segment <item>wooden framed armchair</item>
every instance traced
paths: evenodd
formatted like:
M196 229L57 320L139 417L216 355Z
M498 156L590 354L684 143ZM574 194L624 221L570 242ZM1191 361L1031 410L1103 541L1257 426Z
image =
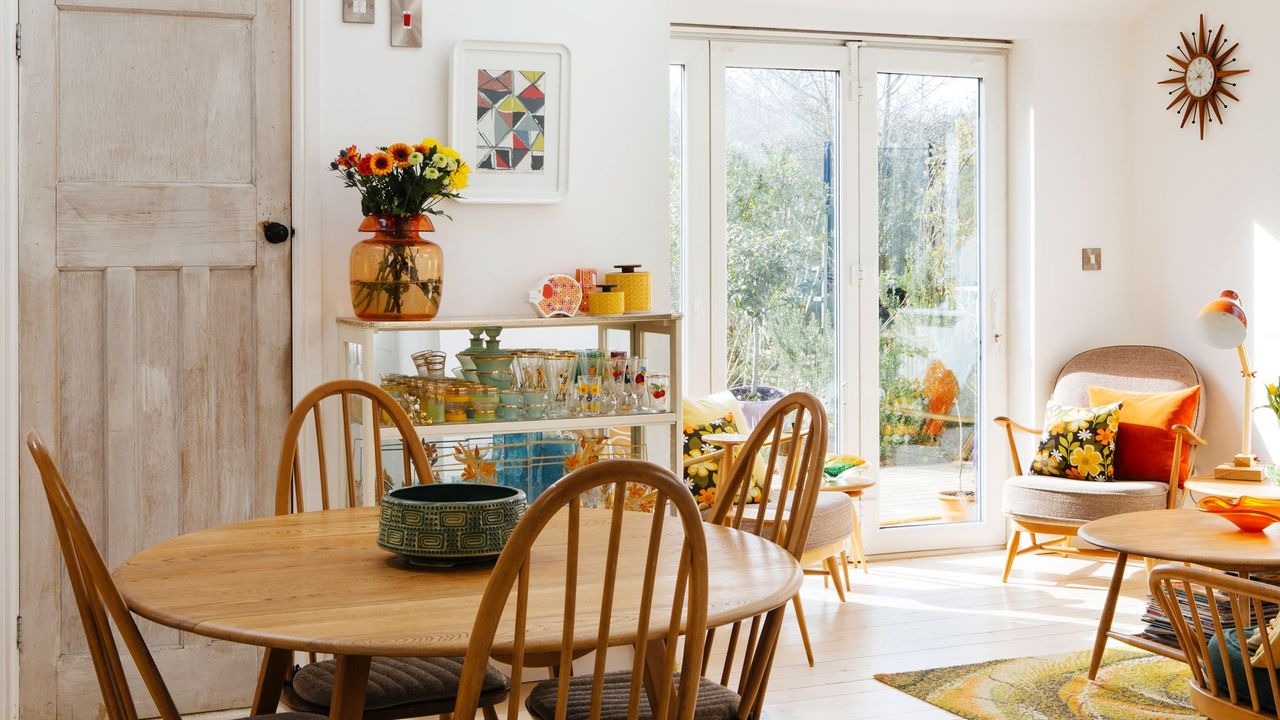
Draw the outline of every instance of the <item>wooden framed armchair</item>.
M1003 507L1011 525L1002 580L1006 583L1017 555L1044 550L1073 555L1111 555L1102 551L1075 548L1071 542L1079 527L1095 519L1128 512L1176 507L1182 501L1178 475L1185 454L1188 468L1194 468L1196 450L1205 444L1198 434L1203 414L1203 388L1193 425L1176 425L1172 429L1175 438L1170 479L1163 482L1119 478L1112 482L1094 482L1026 474L1015 441L1017 432L1039 436L1042 431L1002 416L994 419L1006 432L1016 475L1004 483ZM1088 406L1088 388L1092 385L1133 392L1170 392L1204 385L1196 368L1181 354L1165 348L1150 346L1112 346L1085 351L1070 359L1058 374L1051 400L1059 405ZM1021 547L1022 533L1030 534L1030 546Z

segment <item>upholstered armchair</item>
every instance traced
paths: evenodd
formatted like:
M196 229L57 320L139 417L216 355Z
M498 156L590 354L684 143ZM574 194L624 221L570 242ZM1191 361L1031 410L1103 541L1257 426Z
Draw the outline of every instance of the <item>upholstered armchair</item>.
M1014 440L1016 432L1040 436L1041 430L999 416L994 421L1005 430L1016 475L1004 484L1003 509L1011 524L1003 579L1006 583L1017 556L1028 552L1049 551L1072 555L1095 555L1103 551L1076 548L1071 541L1080 526L1098 518L1129 512L1176 507L1182 501L1178 475L1185 455L1187 468L1194 468L1195 452L1205 443L1198 435L1204 404L1202 393L1191 425L1173 425L1172 470L1168 481L1136 480L1120 477L1108 483L1026 474ZM1150 346L1112 346L1086 351L1069 360L1057 377L1051 400L1060 405L1089 406L1089 386L1098 386L1131 392L1158 393L1176 391L1203 385L1200 374L1185 357L1169 349ZM1030 546L1021 547L1022 533L1029 534Z

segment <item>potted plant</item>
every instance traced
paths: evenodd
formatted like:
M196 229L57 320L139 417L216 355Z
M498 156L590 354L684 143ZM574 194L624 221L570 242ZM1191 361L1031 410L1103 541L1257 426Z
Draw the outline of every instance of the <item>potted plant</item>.
M457 152L429 137L416 144L396 143L363 155L354 144L340 151L329 167L343 178L345 187L355 188L361 194L361 210L365 217L358 230L375 234L355 244L350 255L350 288L354 313L365 320L430 320L438 313L442 290L443 255L439 246L421 237L421 233L434 231L431 215L448 216L436 206L446 198L456 198L467 185L470 169Z

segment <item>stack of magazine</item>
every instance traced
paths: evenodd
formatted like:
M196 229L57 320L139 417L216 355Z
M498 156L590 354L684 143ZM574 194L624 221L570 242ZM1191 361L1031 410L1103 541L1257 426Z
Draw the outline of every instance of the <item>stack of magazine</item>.
M1176 635L1163 608L1154 597L1149 595L1147 608L1141 619L1146 625L1141 634L1145 638L1174 647L1178 646ZM1218 632L1214 613L1202 588L1193 585L1195 607L1206 639ZM1225 630L1235 627L1235 619L1232 613L1230 601L1225 594L1216 593L1217 618ZM1196 625L1183 588L1174 588L1180 608L1189 628L1195 629ZM1280 614L1280 606L1272 603L1263 603L1262 608L1264 624ZM1251 608L1243 619L1247 627L1257 627L1258 623ZM1271 584L1280 585L1280 577L1270 576L1264 578L1256 577L1250 578Z

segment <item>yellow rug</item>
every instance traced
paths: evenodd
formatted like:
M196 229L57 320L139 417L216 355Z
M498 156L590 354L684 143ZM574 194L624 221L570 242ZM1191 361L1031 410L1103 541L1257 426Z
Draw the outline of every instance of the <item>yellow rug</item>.
M1087 680L1090 651L1048 656L1020 658L894 674L876 674L875 679L933 705L970 720L1132 720L1198 717L1189 703L1189 669L1182 663L1150 654L1113 650L1106 652L1096 683Z

